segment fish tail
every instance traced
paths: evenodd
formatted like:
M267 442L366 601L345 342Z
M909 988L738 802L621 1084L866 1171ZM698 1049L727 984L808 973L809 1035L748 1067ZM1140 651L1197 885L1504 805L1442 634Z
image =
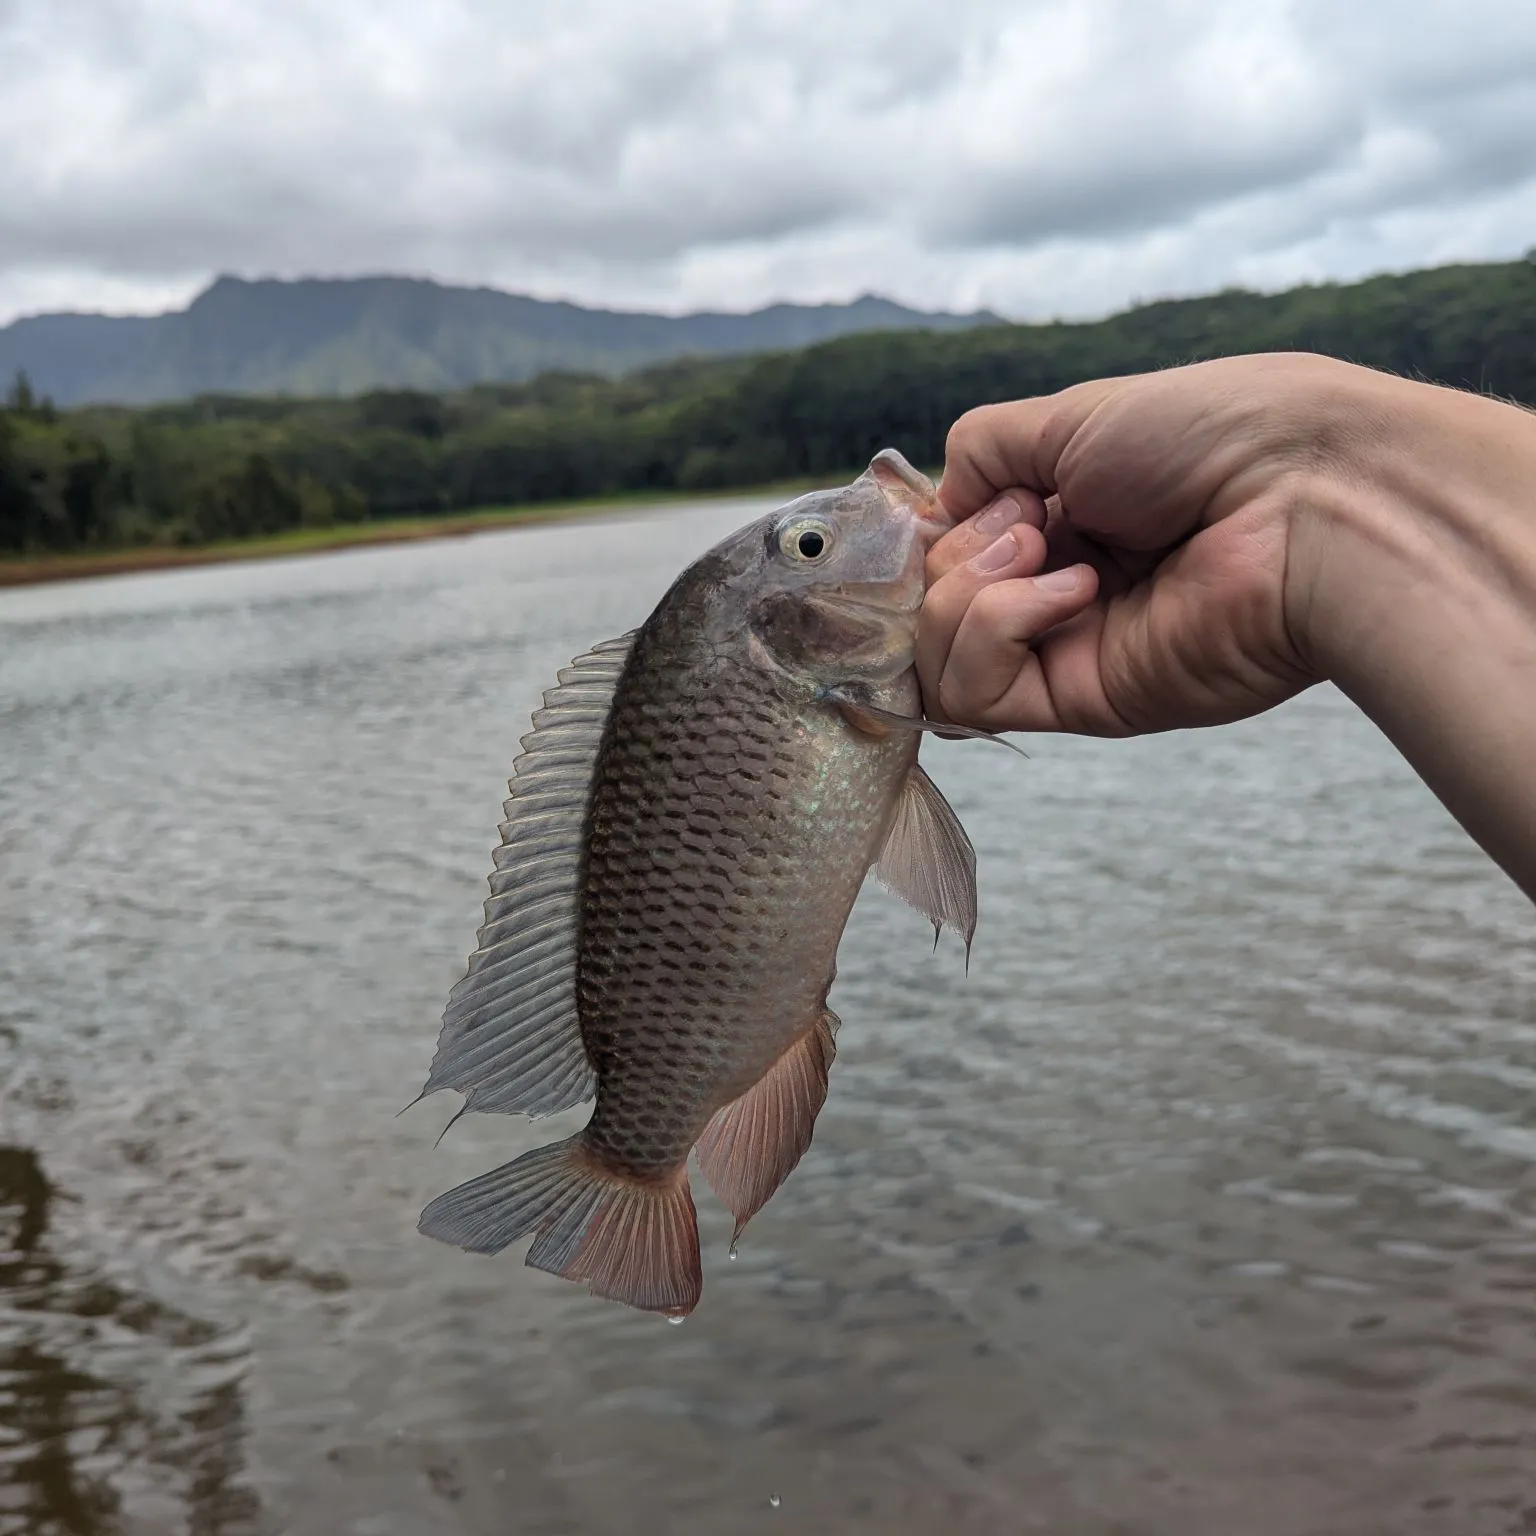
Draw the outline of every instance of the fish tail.
M589 1285L590 1292L640 1308L683 1317L695 1307L703 1289L696 1215L685 1165L664 1181L641 1181L606 1169L591 1153L581 1132L568 1140L536 1150L441 1195L424 1209L417 1227L424 1235L474 1252L497 1253L522 1236L536 1234L526 1264Z

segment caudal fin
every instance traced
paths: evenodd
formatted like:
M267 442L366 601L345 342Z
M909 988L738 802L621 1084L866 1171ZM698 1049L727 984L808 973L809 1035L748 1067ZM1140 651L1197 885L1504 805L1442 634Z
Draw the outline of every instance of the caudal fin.
M580 1133L568 1140L539 1149L440 1195L424 1209L417 1227L425 1235L476 1253L498 1253L522 1236L536 1234L525 1263L571 1280L588 1282L591 1293L678 1317L691 1312L701 1296L702 1278L696 1216L685 1166L665 1183L642 1183L610 1172L591 1158Z

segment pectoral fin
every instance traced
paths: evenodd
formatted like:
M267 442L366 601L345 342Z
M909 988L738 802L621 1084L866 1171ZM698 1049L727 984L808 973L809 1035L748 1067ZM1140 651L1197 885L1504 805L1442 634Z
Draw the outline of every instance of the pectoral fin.
M974 849L957 816L923 769L915 763L909 772L884 846L875 867L876 876L888 889L928 917L938 934L947 923L963 934L968 954L977 923L976 865Z
M834 688L826 690L822 696L837 708L850 725L868 735L887 736L893 731L930 732L947 738L984 740L994 742L1027 758L1028 754L1012 742L994 732L931 720L920 716L908 716L884 709L860 699L848 691Z

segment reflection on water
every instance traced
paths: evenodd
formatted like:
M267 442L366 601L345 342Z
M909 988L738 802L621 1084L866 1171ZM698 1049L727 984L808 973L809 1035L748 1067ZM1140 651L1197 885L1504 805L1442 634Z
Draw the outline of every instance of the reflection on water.
M931 955L922 920L875 890L862 899L840 958L840 1056L812 1152L727 1262L728 1222L701 1191L707 1292L683 1328L622 1312L516 1263L459 1256L414 1235L425 1199L562 1128L469 1116L433 1151L447 1099L395 1116L421 1083L443 999L472 943L506 770L537 694L570 655L640 618L682 562L754 509L738 504L402 548L0 593L0 1532L507 1532L746 1536L760 1532L1497 1533L1536 1529L1536 982L1533 916L1362 720L1325 690L1244 727L1126 744L1037 739L1029 763L961 744L923 750L979 845L982 918L969 977L953 944Z
M135 1484L147 1509L157 1495L169 1515L200 1533L250 1529L257 1504L240 1482L243 1408L238 1385L245 1351L217 1326L161 1307L145 1295L129 1295L99 1273L73 1270L48 1244L50 1214L61 1200L31 1149L0 1146L0 1526L2 1533L84 1532L119 1528ZM151 1364L171 1392L161 1394L143 1372Z

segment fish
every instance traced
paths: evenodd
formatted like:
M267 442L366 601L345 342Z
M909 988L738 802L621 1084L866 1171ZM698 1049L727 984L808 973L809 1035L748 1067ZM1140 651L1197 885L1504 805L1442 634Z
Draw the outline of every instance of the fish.
M546 1116L596 1099L584 1128L441 1194L419 1216L423 1235L472 1252L492 1254L531 1234L526 1263L635 1308L681 1319L696 1307L704 1289L689 1157L736 1220L732 1243L801 1161L826 1098L839 1020L828 1004L842 932L868 872L928 918L963 935L968 959L977 921L976 854L958 818L917 760L924 730L957 731L923 718L913 654L926 551L948 526L931 481L887 448L850 485L806 494L732 534L685 569L639 629L595 645L559 672L514 763L478 946L449 998L423 1095L449 1088L464 1095L461 1111Z

